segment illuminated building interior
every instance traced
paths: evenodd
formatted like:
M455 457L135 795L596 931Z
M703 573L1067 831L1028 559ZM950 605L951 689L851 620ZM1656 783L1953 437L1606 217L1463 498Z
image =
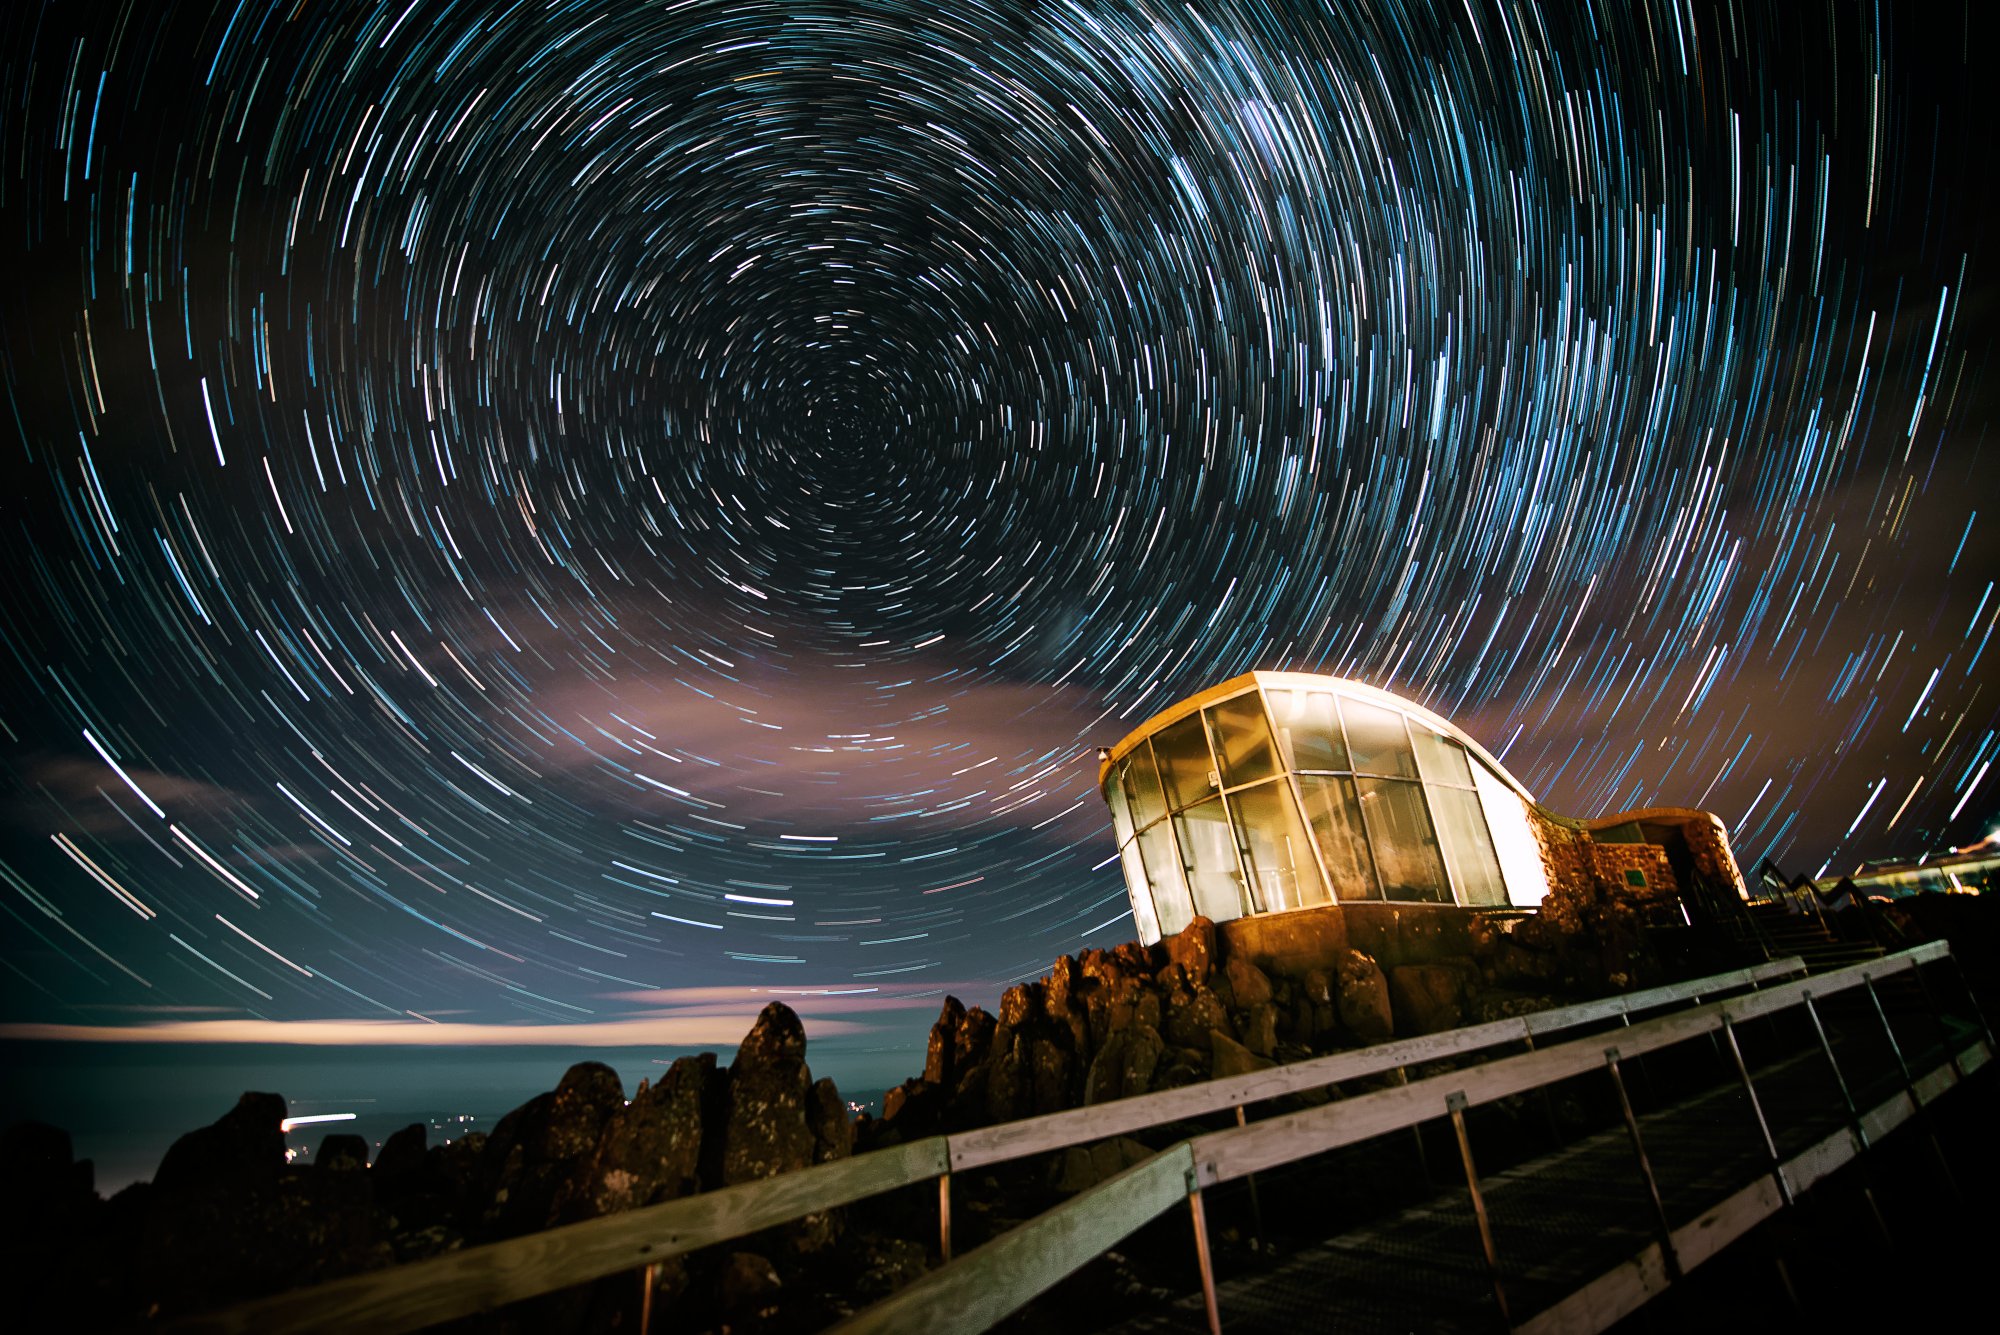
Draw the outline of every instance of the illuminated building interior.
M1449 722L1410 701L1351 680L1312 674L1254 672L1220 684L1151 718L1103 755L1100 775L1141 940L1148 943L1178 932L1198 913L1215 921L1341 902L1382 901L1497 907L1539 905L1550 885L1533 825L1534 799L1490 754Z

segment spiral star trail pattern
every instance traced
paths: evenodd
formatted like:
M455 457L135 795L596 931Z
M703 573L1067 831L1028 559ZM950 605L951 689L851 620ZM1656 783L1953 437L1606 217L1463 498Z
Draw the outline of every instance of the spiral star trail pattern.
M1040 972L1054 955L1130 933L1094 775L1095 749L1186 692L1252 667L1334 671L1412 695L1467 725L1558 810L1699 803L1728 819L1741 856L1809 870L1976 840L1996 813L1990 334L1980 6L1447 0L1008 3L396 0L383 4L132 3L16 5L0 72L0 232L15 260L5 319L5 837L7 1020L84 1021L177 1014L578 1024L628 1016L677 989L753 987L903 999Z

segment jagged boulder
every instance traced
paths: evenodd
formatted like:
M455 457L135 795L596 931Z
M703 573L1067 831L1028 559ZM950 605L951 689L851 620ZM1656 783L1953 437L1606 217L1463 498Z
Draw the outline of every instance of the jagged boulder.
M141 1289L166 1313L194 1310L224 1300L274 1290L296 1279L300 1260L288 1241L280 1184L287 1171L282 1123L287 1107L280 1095L254 1092L242 1095L235 1107L214 1123L181 1136L166 1152L149 1193L138 1262Z
M1142 1094L1151 1090L1153 1073L1166 1049L1165 1043L1157 1029L1147 1025L1135 1025L1113 1033L1090 1063L1085 1079L1082 1103L1093 1104Z
M1397 966L1389 973L1389 991L1398 1033L1405 1036L1429 1034L1454 1028L1463 1023L1466 982L1465 971L1440 964L1416 964Z
M478 1234L488 1239L509 1237L546 1227L557 1220L558 1197L569 1199L576 1193L567 1180L585 1171L607 1124L624 1106L623 1084L611 1067L589 1060L570 1067L554 1091L542 1094L504 1116L486 1142L479 1162L479 1189L490 1202L477 1221Z
M727 1185L773 1176L811 1163L814 1139L805 1114L812 1082L805 1060L806 1040L802 1023L790 1008L776 1001L765 1006L730 1066L718 1185Z
M1342 1025L1365 1045L1387 1040L1396 1031L1386 975L1373 958L1362 951L1350 948L1339 958L1335 974L1338 1016Z
M949 1089L955 1083L957 1074L957 1041L964 1024L966 1012L962 1003L954 996L947 995L943 1004L939 1018L933 1025L928 1035L925 1067L922 1078L927 1083Z
M1234 1034L1226 1006L1207 984L1198 982L1190 986L1176 988L1165 995L1163 1033L1168 1042L1177 1046L1198 1047L1206 1045L1208 1034L1214 1030Z
M585 1167L567 1181L555 1208L559 1218L566 1221L588 1218L680 1197L701 1189L700 1169L707 1112L717 1097L719 1080L714 1053L677 1058L656 1084L642 1083L629 1104L610 1115Z
M1212 1063L1211 1078L1218 1079L1272 1068L1277 1064L1268 1057L1258 1054L1220 1031L1211 1033Z
M1208 982L1217 953L1215 924L1204 916L1196 915L1182 931L1166 939L1165 943L1168 960L1182 969L1190 985L1201 985Z

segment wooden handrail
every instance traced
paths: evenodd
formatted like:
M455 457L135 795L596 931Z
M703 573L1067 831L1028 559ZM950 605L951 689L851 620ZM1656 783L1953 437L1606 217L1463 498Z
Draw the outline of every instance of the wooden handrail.
M1237 1076L897 1146L814 1167L304 1288L178 1321L170 1329L191 1332L306 1332L370 1327L371 1335L396 1335L648 1264L954 1171L1027 1157L1150 1127L1468 1053L1802 972L1803 962L1790 958L1700 979L1342 1053Z
M929 1272L879 1303L832 1327L828 1335L855 1335L894 1330L940 1331L982 1330L1000 1321L1170 1207L1185 1201L1190 1189L1192 1161L1189 1143L1182 1141L1073 1198L1026 1225L1003 1234L948 1265Z
M1171 1090L1160 1091L949 1135L951 1169L958 1171L1052 1151L1174 1121L1190 1119L1346 1081L1388 1074L1396 1069L1463 1055L1507 1043L1530 1041L1543 1035L1805 972L1802 960L1788 958L1713 976L1413 1038L1397 1040Z
M1229 1180L1448 1115L1448 1099L1459 1098L1467 1108L1522 1093L1602 1066L1608 1046L1625 1058L1638 1056L1721 1028L1725 1019L1738 1023L1838 992L1941 958L1949 949L1941 941L1900 953L1646 1021L1618 1032L1610 1045L1601 1036L1582 1039L1311 1109L1193 1138L1197 1178L1202 1185Z
M192 1332L291 1332L368 1330L373 1335L394 1335L639 1267L886 1191L935 1178L948 1168L943 1137L933 1137L867 1154L297 1290L177 1322L172 1330Z

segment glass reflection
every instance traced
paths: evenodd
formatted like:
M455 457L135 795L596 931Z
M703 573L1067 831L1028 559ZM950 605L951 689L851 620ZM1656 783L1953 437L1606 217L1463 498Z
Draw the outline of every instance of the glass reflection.
M1276 772L1275 756L1258 695L1254 692L1224 702L1204 711L1209 721L1214 750L1219 762L1223 786L1232 788L1272 777Z
M1378 900L1382 897L1360 812L1353 779L1345 776L1300 775L1297 782L1333 895L1340 900Z
M1171 818L1188 885L1197 911L1217 922L1238 918L1246 911L1243 892L1243 878L1237 862L1233 835L1220 797L1197 804Z
M1178 810L1209 795L1215 787L1211 779L1213 767L1201 717L1198 711L1165 727L1153 737L1154 753L1159 767L1161 783L1170 809Z
M1450 902L1451 898L1440 853L1420 785L1412 782L1359 777L1356 781L1361 807L1375 857L1385 899L1415 902Z
M1415 779L1418 773L1402 715L1374 705L1343 697L1339 705L1346 725L1347 741L1355 772Z

